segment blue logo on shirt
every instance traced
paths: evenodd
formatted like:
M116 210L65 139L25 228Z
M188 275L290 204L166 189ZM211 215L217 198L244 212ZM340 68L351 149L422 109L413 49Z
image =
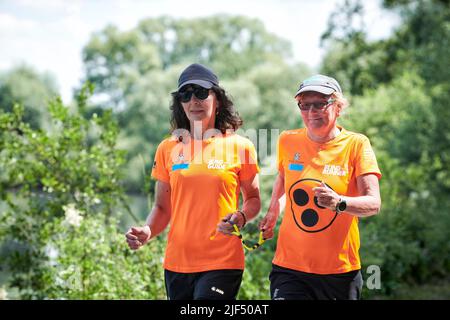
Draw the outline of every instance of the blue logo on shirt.
M172 167L172 171L184 169L186 169L190 166L189 165L188 163L182 163L180 164L173 164Z
M295 164L291 163L290 165L289 163L289 170L296 171L302 171L304 167L304 165L300 164Z

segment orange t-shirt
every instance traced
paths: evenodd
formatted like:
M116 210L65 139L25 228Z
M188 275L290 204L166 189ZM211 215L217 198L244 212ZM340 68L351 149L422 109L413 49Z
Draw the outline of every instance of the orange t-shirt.
M236 134L227 134L203 140L196 140L188 138L181 142L173 136L162 141L157 149L152 172L152 176L156 179L170 184L171 190L171 203L172 209L164 265L165 269L176 272L190 273L221 269L244 269L244 255L242 246L239 238L234 236L227 236L221 233L216 233L216 228L221 218L237 210L240 191L240 181L251 179L259 172L256 151L250 140Z
M356 177L365 174L375 174L380 180L381 176L376 159L368 138L361 134L351 132L339 127L341 131L339 135L332 140L322 144L317 143L309 139L305 128L286 131L281 134L278 141L278 169L285 178L286 208L279 232L277 247L273 263L280 266L304 272L319 274L336 274L361 269L359 253L360 242L357 217L344 212L339 214L318 205L311 188L317 187L322 181L339 194L352 197L358 195Z

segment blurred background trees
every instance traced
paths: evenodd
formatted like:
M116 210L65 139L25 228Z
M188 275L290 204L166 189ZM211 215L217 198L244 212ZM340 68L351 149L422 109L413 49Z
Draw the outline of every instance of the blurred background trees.
M128 251L121 237L126 228L137 220L144 220L152 204L154 183L149 179L150 167L157 144L170 133L169 116L170 93L176 89L177 75L191 62L203 63L215 70L244 120L243 135L251 129L289 129L302 126L293 95L301 80L317 71L337 77L352 104L340 122L348 129L368 135L376 152L383 175L381 182L383 205L379 216L361 220L363 273L370 264L380 265L382 274L382 290L365 290L364 298L450 298L449 228L450 158L449 102L450 11L448 1L428 0L384 0L384 7L399 14L402 22L389 38L375 41L368 40L364 24L364 2L345 0L330 17L328 30L323 34L322 44L326 52L319 70L312 70L306 65L292 63L291 44L267 31L260 21L241 16L222 15L196 19L152 18L140 22L136 28L124 32L111 25L94 34L83 50L84 78L95 86L91 97L89 87L80 85L74 104L66 107L58 100L52 100L59 90L50 76L39 74L30 67L22 66L0 75L0 140L1 244L1 264L7 289L22 298L164 298L161 261L165 238L157 239L137 253ZM276 244L272 239L256 252L249 254L239 299L267 299L270 263ZM262 215L267 208L274 176L265 174L261 177ZM274 157L259 148L261 164L268 166ZM255 222L246 228L246 237L257 238L257 228ZM253 141L258 148L265 141Z
M288 65L285 61L292 55L289 43L267 32L260 21L241 16L230 16L225 15L196 19L176 19L164 17L141 21L136 28L126 32L121 32L112 25L93 35L83 51L83 58L86 68L86 79L95 85L94 100L98 101L95 113L107 108L112 108L122 130L119 145L127 149L127 188L134 192L141 192L143 183L143 164L147 173L150 159L162 137L169 134L169 111L170 97L169 93L176 90L178 76L185 67L194 61L207 65L216 72L223 86L228 89L245 121L245 128L275 128L296 127L295 118L289 117L292 109L288 107L299 78L305 76L309 71L305 65Z
M342 22L330 20L330 27L322 39L324 47L329 48L322 65L322 73L334 74L352 94L352 105L343 121L346 128L364 133L369 136L377 153L380 166L384 175L381 185L383 203L381 216L361 222L363 243L361 253L365 264L379 264L384 278L383 289L386 294L393 295L408 291L405 287L432 282L436 279L441 279L445 293L448 299L450 261L447 253L450 249L448 230L450 226L450 204L449 200L450 172L450 129L447 118L450 114L448 103L450 96L450 45L450 8L447 1L383 1L386 8L397 11L402 16L402 23L390 38L378 41L368 42L364 26L350 30ZM362 2L357 1L338 9L345 12L350 21L362 13ZM436 298L436 294L430 293L430 297Z
M48 125L48 116L42 106L51 99L55 98L58 94L58 90L55 81L50 74L39 74L30 66L23 65L15 67L11 70L0 75L0 105L1 110L11 112L15 103L20 102L24 107L24 112L23 119L33 128L46 128Z

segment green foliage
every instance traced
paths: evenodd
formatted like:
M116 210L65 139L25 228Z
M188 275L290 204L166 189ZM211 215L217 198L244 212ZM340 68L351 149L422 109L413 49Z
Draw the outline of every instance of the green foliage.
M270 284L269 277L272 267L272 260L274 255L276 244L276 236L272 239L267 241L260 247L256 250L246 254L246 266L244 272L243 281L239 292L238 299L247 300L265 300L270 299ZM259 230L257 230L257 224L254 224L252 228L245 228L251 231L245 230L245 237L257 241L259 234Z
M49 131L31 128L29 124L23 121L23 107L16 104L12 112L0 113L0 166L2 170L0 176L0 194L2 201L0 220L0 236L4 242L2 259L6 264L9 270L13 270L11 286L20 288L20 296L24 298L45 298L49 280L47 276L49 271L48 258L44 250L53 236L52 227L65 213L67 218L69 204L81 212L108 217L121 205L127 207L121 185L122 175L120 169L124 159L123 152L116 149L115 142L118 132L117 126L106 112L101 118L94 114L90 119L85 119L81 114L93 89L92 85L86 85L80 93L75 110L70 110L57 99L51 102L48 109L53 125ZM73 259L83 260L86 256L74 256Z
M332 42L329 47L321 66L321 73L326 74L332 74L340 83L342 87L352 94L358 95L363 94L364 90L377 88L381 83L385 83L391 79L392 75L390 71L392 58L391 53L386 47L385 42L375 43L367 43L363 34L357 34L350 43L340 42Z
M195 19L175 19L168 17L149 19L140 22L136 28L127 32L119 32L116 27L110 26L93 36L83 52L83 56L87 71L86 79L97 85L98 92L109 94L111 101L118 107L123 107L125 96L137 91L134 84L142 77L146 77L148 72L156 70L166 70L175 65L186 65L194 61L206 64L213 68L221 78L231 78L250 70L253 66L272 61L280 62L284 58L290 56L290 45L286 42L267 32L260 21L240 16L229 16L224 15ZM172 82L173 89L176 82Z
M161 258L163 254L163 240L153 241L143 249L135 252L130 250L125 242L123 233L118 230L118 219L107 219L101 215L87 216L83 217L79 227L71 225L59 218L52 225L51 238L44 249L49 257L48 263L49 267L44 277L46 281L45 296L51 299L165 299L165 293L163 281L163 270L161 266Z
M269 276L271 269L271 262L273 258L273 248L270 242L275 240L270 240L258 249L246 255L246 266L243 277L243 281L237 298L241 300L265 300L270 299L270 287ZM250 239L258 239L258 232L254 232Z
M2 191L7 193L6 187L15 189L17 195L26 198L37 196L35 188L40 188L49 196L42 196L42 201L49 201L51 205L59 206L70 201L82 201L82 208L87 210L98 201L102 204L102 211L109 215L116 198L120 198L122 191L119 184L122 177L118 169L123 163L123 152L115 150L115 142L118 132L118 128L111 120L109 113L105 113L102 118L94 114L91 119L85 119L78 112L71 113L69 109L62 104L60 100L56 99L49 104L49 109L53 122L52 128L48 131L30 129L29 125L22 121L23 107L16 105L13 113L2 113L0 117L1 135L0 145L2 150L0 159L2 166ZM78 108L83 110L85 101L86 88L79 97Z
M184 64L196 61L209 65L222 77L227 78L234 77L250 69L254 66L269 61L278 61L291 55L291 49L289 43L266 31L264 25L258 20L242 16L215 15L211 17L195 19L175 19L168 17L144 20L137 27L138 32L143 35L145 41L153 43L158 47L159 55L162 59L164 68L176 64Z
M125 188L132 193L142 192L145 176L141 173L143 168L148 173L157 146L163 137L169 134L171 92L175 91L179 74L188 65L194 62L204 63L213 69L218 75L222 85L233 98L236 108L244 117L245 129L272 128L286 127L285 119L291 119L287 127L292 128L296 126L295 118L289 117L294 101L292 96L301 78L309 74L308 68L303 65L290 66L285 61L291 54L290 44L268 32L260 21L241 16L218 15L210 17L194 19L177 19L169 17L152 18L141 21L136 28L122 33L112 25L93 35L83 51L83 57L86 68L86 79L96 85L95 97L98 102L97 108L88 110L88 114L95 112L99 114L110 107L122 130L118 142L119 146L127 151Z
M242 285L239 292L238 299L248 300L263 299L270 299L270 284L269 277L272 267L272 262L276 246L279 227L282 221L283 213L281 213L278 220L274 238L268 240L256 250L251 252L246 253L245 267ZM260 175L261 197L262 206L260 215L253 221L247 224L243 232L244 239L249 239L249 241L256 241L259 236L258 224L267 211L270 201L270 196L272 191L272 187L274 179L274 175Z
M450 8L445 1L429 0L407 1L385 1L386 8L395 8L402 16L403 20L401 24L390 38L371 42L367 41L367 32L364 24L354 27L351 21L356 20L362 20L363 11L359 0L346 0L346 5L336 10L340 14L333 14L330 19L329 27L322 37L324 47L328 50L322 63L321 72L334 75L351 94L361 95L367 89L375 89L381 84L390 82L406 70L417 73L422 78L432 85L448 82L450 75L449 61L445 57L450 56ZM348 17L342 21L341 16Z
M136 253L128 250L117 218L138 221L129 208L124 192L145 193L150 199L153 186L149 175L151 159L160 140L168 134L170 94L176 88L177 78L182 69L192 62L204 63L216 71L244 120L243 135L251 134L252 129L288 129L301 126L300 118L292 96L301 80L311 73L307 66L289 64L290 44L266 31L261 22L249 18L223 15L197 19L177 19L166 17L144 20L134 29L123 33L111 25L93 36L83 52L87 78L96 86L85 85L78 93L75 106L66 107L56 98L44 109L43 104L56 90L49 79L23 67L0 76L0 240L0 268L13 271L5 289L17 288L18 298L85 299L160 299L165 297L161 262L165 238L157 239ZM322 40L327 51L320 72L337 77L352 105L340 120L347 129L366 134L372 142L383 176L381 181L382 211L378 216L360 220L363 272L369 264L381 266L382 291L364 289L364 298L428 298L416 288L421 286L434 292L432 298L449 296L447 288L427 285L439 279L447 279L450 269L448 231L450 227L449 210L450 177L449 70L449 8L445 1L431 0L412 1L396 0L384 1L386 8L400 12L403 21L390 38L371 42L367 40L363 19L363 1L346 1L331 16L328 30ZM246 256L246 269L238 299L269 299L269 274L277 237ZM261 180L262 215L267 211L274 175L262 175ZM250 240L258 238L257 221L245 227L244 236ZM260 154L263 171L275 161L273 155ZM87 103L93 92L96 104ZM254 141L261 151L263 141Z
M40 75L35 70L30 67L25 65L15 67L11 70L0 75L0 110L11 112L14 104L19 103L24 106L23 121L29 123L32 128L46 128L48 124L48 119L43 112L42 106L49 100L57 96L57 90L54 79L49 74Z
M386 8L393 8L401 14L402 22L390 38L373 42L367 41L364 29L347 29L342 33L331 32L325 35L329 50L323 62L322 72L333 75L353 94L352 105L343 121L344 126L351 130L364 133L369 136L375 149L383 175L381 182L382 210L379 216L365 220L361 224L362 242L361 253L364 266L372 264L382 266L382 293L397 298L409 286L416 287L437 279L446 278L450 270L448 231L450 225L449 210L450 158L449 113L448 102L450 98L449 75L449 60L444 58L449 56L450 27L450 8L445 1L424 0L420 1L384 1ZM369 297L377 296L381 292L366 290L365 295ZM351 16L360 13L349 10Z
M379 216L362 221L362 242L361 255L365 265L375 264L382 267L383 293L392 294L407 283L411 285L426 283L431 277L439 278L445 276L450 269L448 233L450 225L448 193L449 194L450 147L445 129L448 125L439 111L446 107L440 97L446 94L438 86L428 91L423 80L414 73L405 73L394 80L392 85L380 86L377 90L367 91L364 96L354 97L353 104L343 122L347 128L370 135L383 175L381 186L383 208ZM366 292L370 296L378 293Z

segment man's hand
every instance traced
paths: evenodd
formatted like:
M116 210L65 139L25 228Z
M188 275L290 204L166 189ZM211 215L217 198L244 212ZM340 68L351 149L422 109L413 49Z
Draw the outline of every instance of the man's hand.
M273 238L274 234L274 230L278 218L278 214L270 211L268 211L265 217L261 220L259 224L259 229L264 232L263 233L263 238L267 240Z
M317 201L320 206L325 207L333 211L336 211L336 207L340 199L340 196L323 182L321 182L320 186L312 189L315 193L315 197L317 197Z

